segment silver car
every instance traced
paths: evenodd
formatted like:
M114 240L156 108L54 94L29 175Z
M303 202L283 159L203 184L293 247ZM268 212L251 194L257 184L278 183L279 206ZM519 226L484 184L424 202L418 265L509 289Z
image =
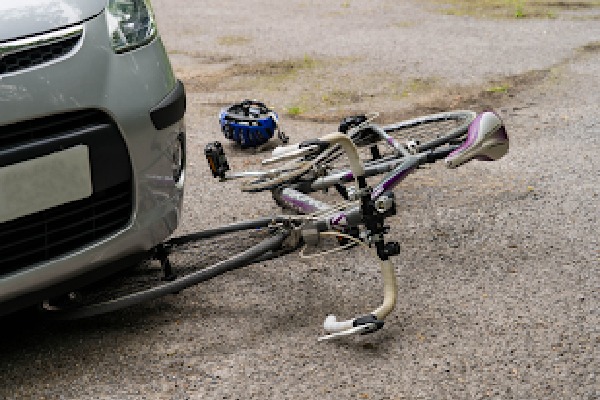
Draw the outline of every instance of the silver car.
M174 76L165 50L158 35L150 4L147 0L1 0L0 5L0 315L61 295L140 261L158 244L171 234L179 224L185 175L185 95L183 85Z

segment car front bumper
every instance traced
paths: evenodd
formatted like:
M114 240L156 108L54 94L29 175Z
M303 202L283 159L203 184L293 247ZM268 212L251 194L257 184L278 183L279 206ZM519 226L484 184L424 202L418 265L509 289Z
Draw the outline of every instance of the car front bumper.
M3 126L43 117L81 110L97 110L107 115L121 135L131 164L132 200L133 205L130 220L123 228L89 244L46 261L12 271L9 265L0 266L0 315L31 304L41 299L60 294L112 272L114 268L129 265L170 235L178 225L182 206L185 169L176 181L173 176L173 159L178 147L185 144L185 127L183 117L185 106L185 95L182 84L174 78L166 52L159 37L149 44L125 54L115 54L110 47L104 13L83 24L84 34L76 49L65 58L52 63L0 77L0 136ZM106 163L111 164L111 157L106 157Z

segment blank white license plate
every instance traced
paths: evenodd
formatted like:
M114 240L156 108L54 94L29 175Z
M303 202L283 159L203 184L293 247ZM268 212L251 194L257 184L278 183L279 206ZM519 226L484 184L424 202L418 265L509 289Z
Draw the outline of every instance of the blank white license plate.
M0 223L8 221L73 201L89 197L92 193L92 186L88 147L84 145L79 145L74 147L48 155L0 168Z

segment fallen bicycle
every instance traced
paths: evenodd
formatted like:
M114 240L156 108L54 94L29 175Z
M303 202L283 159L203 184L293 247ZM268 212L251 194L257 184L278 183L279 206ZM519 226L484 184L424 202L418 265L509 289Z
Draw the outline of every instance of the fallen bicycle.
M443 160L448 168L456 168L474 159L488 161L500 159L508 152L509 140L505 128L497 113L485 112L478 115L470 111L457 111L426 116L382 127L372 122L376 115L347 118L340 127L340 131L307 142L275 148L271 158L264 160L263 164L284 164L277 168L258 171L231 172L222 146L217 142L207 144L205 152L212 174L223 182L242 179L242 191L250 192L270 190L277 204L295 213L244 221L171 239L154 249L152 256L160 263L160 274L154 273L151 286L145 283L130 288L121 293L113 291L109 296L97 296L86 302L64 307L48 305L51 317L62 319L84 318L112 311L177 292L232 270L289 253L300 248L300 256L306 257L306 248L319 245L326 237L335 237L340 244L321 254L322 256L360 244L373 249L379 261L384 283L384 296L382 304L370 313L342 321L329 314L323 325L326 335L319 340L331 339L343 336L375 332L383 327L385 319L395 307L397 296L397 283L392 258L400 253L400 243L384 240L390 229L385 220L397 213L393 189L410 174L424 165ZM315 198L309 194L333 187L341 199L334 206ZM210 260L209 265L197 266L202 255ZM381 179L373 185L368 184L367 179L381 175ZM227 255L222 261L211 263L216 254Z

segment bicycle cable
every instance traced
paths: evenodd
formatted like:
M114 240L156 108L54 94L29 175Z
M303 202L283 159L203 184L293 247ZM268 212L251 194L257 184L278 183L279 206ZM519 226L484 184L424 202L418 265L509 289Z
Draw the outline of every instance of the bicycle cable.
M350 235L335 231L326 231L318 234L325 236L332 236L341 237L349 240L351 242L342 246L318 253L309 255L304 255L304 252L308 246L305 244L299 253L300 258L305 259L312 259L320 257L347 249L357 244L361 245L368 248L366 244L360 240Z

